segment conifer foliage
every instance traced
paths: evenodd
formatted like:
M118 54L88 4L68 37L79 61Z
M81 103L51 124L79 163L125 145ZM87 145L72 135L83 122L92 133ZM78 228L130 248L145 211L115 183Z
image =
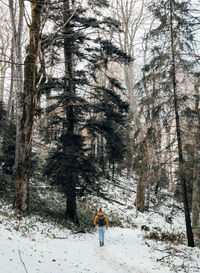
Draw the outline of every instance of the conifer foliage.
M66 218L78 224L78 219L76 209L76 201L77 195L85 195L89 193L93 193L103 196L103 186L99 179L105 174L105 168L102 168L102 160L106 160L106 167L109 161L113 165L122 160L124 148L123 137L123 128L128 105L120 99L120 95L123 90L120 83L109 73L109 65L114 62L125 62L129 61L128 56L106 39L106 33L111 30L114 31L118 26L117 22L110 18L106 18L100 13L101 8L106 8L109 4L105 1L89 1L82 6L77 1L63 0L57 4L53 2L50 6L50 14L49 19L53 25L54 33L43 37L43 50L47 52L45 59L46 65L50 65L54 64L54 68L62 69L63 73L59 73L58 78L52 75L44 86L42 91L51 101L46 111L49 117L48 124L46 129L55 141L55 148L50 152L45 169L45 173L53 184L57 185L66 194ZM94 144L100 136L103 140L101 146L102 152L99 158ZM51 48L51 51L46 49Z
M169 127L169 120L174 120L177 146L178 156L178 167L180 175L179 179L181 182L186 224L188 243L189 246L194 246L193 234L192 233L190 217L187 194L187 183L185 173L184 171L185 161L183 154L183 135L181 129L181 110L182 103L188 100L188 96L178 95L178 94L183 86L181 80L181 73L189 75L188 71L192 71L194 60L192 52L194 41L193 32L195 23L195 19L190 14L188 1L178 1L174 0L164 1L153 1L150 6L150 8L154 15L157 25L149 34L153 45L151 48L152 57L150 62L144 69L145 73L145 77L144 81L148 82L154 79L154 92L158 100L162 97L162 105L158 104L156 108L157 114L165 127Z

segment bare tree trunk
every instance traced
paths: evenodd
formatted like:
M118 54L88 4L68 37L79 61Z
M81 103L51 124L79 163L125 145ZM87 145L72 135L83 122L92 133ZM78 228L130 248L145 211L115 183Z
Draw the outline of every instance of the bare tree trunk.
M13 59L16 60L16 65L15 70L16 74L16 93L15 100L16 122L16 142L15 157L14 172L15 172L19 154L19 131L20 121L22 113L22 101L21 101L23 90L23 81L22 60L22 43L23 21L23 2L22 0L18 0L19 6L19 8L18 27L16 27L16 12L13 5L13 1L9 0L9 8L12 27L13 39L13 48L14 50Z
M41 17L43 5L39 0L30 3L31 7L31 17L32 21L30 27L30 36L28 52L27 52L24 65L24 92L23 111L22 118L20 124L20 138L19 155L17 165L16 173L15 190L14 207L17 208L23 212L27 212L29 205L29 174L31 157L32 139L32 135L34 119L34 115L37 101L36 76L38 53L38 49L40 34Z
M193 185L192 204L192 225L193 231L196 236L200 238L200 180L199 167L200 169L199 155L200 141L199 143L200 135L199 131L200 129L200 119L198 116L197 124L194 147L194 157L193 176ZM197 113L199 109L199 81L195 84L196 96L196 102L195 109ZM199 77L199 75L196 76Z
M192 204L192 225L193 231L196 236L200 236L200 180L199 169L200 167L198 154L199 140L199 132L197 132L196 135L196 140L194 150L194 157L193 176L193 185ZM199 131L199 127L198 125L198 129Z
M6 72L9 66L9 64L7 61L7 53L10 46L10 38L9 29L5 22L1 25L0 34L0 100L1 102L5 102L4 97L5 91L4 89ZM0 13L3 12L0 7Z
M6 70L1 70L0 73L0 102L3 102L4 100L4 88L5 80Z
M137 116L135 120L136 124L136 128L140 128L141 132L139 136L140 140L146 136L145 140L143 142L142 160L139 181L137 186L136 203L136 208L140 211L144 211L145 205L145 198L148 180L150 162L152 159L150 161L150 154L149 156L150 150L150 144L148 140L148 136L146 130L147 132L147 125L146 128L142 125L140 121ZM152 100L152 106L151 104L152 109L151 110L149 106L148 112L153 111L154 107L155 84L156 82L154 78L153 82L152 95L151 102ZM145 71L143 71L143 81L144 91L147 97L149 96L147 91L145 75ZM147 39L145 43L144 54L144 66L146 63L147 42L147 41ZM151 124L153 127L153 117L151 117ZM148 194L149 193L150 189L148 189Z
M193 247L194 247L194 241L191 223L189 207L188 202L187 189L186 184L186 180L184 172L184 160L182 146L182 138L180 126L180 119L178 109L178 100L176 86L176 71L175 58L175 54L174 50L175 48L174 43L174 39L173 35L174 31L173 26L173 11L172 0L170 0L170 17L171 47L172 64L171 68L172 82L173 90L174 102L174 106L176 125L176 130L178 147L179 163L179 167L181 174L181 180L183 196L184 210L185 215L186 229L188 242L188 246Z
M12 109L13 100L14 78L14 49L13 38L12 40L11 52L10 59L12 60L11 67L11 71L10 88L9 97L8 101L7 114L6 120L8 121L11 117Z
M167 148L165 162L168 164L166 166L165 170L166 168L166 173L168 173L169 181L169 190L171 193L174 189L174 184L173 173L172 169L173 171L172 162L173 164L172 155L172 148L171 141L172 143L171 128L171 124L168 124L168 128L167 126L166 131L167 139L166 139L168 150Z
M149 158L148 149L149 151L148 145L148 141L147 138L144 142L144 143L142 146L142 158L140 176L137 187L136 204L137 209L142 212L145 208L145 196L147 185L148 174Z
M15 173L17 165L19 153L20 129L20 121L22 113L22 100L23 84L23 80L22 61L22 42L23 22L23 4L22 0L19 0L19 18L16 45L16 51L17 63L18 63L16 68L17 76L17 83L16 102L16 143L15 156L14 173Z

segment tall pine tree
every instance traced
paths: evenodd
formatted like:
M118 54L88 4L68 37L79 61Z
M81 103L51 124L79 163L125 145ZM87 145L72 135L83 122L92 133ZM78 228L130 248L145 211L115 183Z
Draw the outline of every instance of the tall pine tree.
M151 41L153 41L151 62L145 67L146 75L145 81L148 79L156 78L157 83L156 90L157 97L162 96L165 100L165 105L163 100L161 105L157 106L157 111L162 112L160 116L164 124L168 123L169 118L167 108L173 110L176 127L176 136L179 167L180 179L182 187L182 194L184 206L188 245L192 247L194 246L193 233L192 233L187 193L187 183L184 171L184 167L185 161L183 151L183 140L181 128L180 110L181 102L188 98L178 95L178 88L181 89L181 83L178 75L183 72L187 73L192 70L193 59L191 57L190 53L192 52L193 44L193 27L194 21L190 15L188 1L182 1L172 0L168 1L164 0L162 1L153 1L150 8L155 17L157 26L151 31Z
M104 196L103 187L100 181L100 177L103 173L100 160L95 152L93 144L98 137L102 135L105 160L109 161L113 165L122 160L125 148L123 140L123 128L128 105L120 99L120 94L123 89L118 81L109 72L109 64L116 62L126 62L129 60L128 56L107 40L103 34L118 27L118 23L110 18L104 17L100 12L101 8L105 8L108 6L106 1L88 1L86 7L84 8L74 1L64 0L58 4L50 6L51 12L50 19L54 26L54 33L43 38L43 51L50 47L52 51L46 55L46 64L56 64L56 67L64 71L59 77L52 76L43 88L43 93L47 93L52 102L46 111L50 117L47 129L51 127L51 132L55 137L56 144L54 149L50 152L45 170L45 174L50 178L52 183L59 186L66 195L66 218L78 224L76 205L77 195L84 195L90 193L94 193L100 196ZM104 79L103 84L102 82L98 75L103 75ZM62 60L65 60L62 66Z

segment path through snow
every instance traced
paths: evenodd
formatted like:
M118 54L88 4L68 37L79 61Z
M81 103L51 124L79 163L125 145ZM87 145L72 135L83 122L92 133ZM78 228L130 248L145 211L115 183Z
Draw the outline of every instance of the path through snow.
M43 273L84 273L88 272L97 273L149 273L156 272L169 273L170 269L159 268L159 264L154 261L150 254L149 249L143 242L137 231L129 229L111 228L106 232L105 246L100 248L98 244L98 237L96 233L92 234L66 235L67 239L54 239L46 238L41 235L39 235L33 240L21 237L15 231L5 230L1 229L0 240L0 272L5 273L36 273L40 272Z

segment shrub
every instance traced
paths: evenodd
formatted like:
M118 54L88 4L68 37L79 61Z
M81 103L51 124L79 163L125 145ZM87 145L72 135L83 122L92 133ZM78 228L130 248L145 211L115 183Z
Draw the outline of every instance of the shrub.
M182 233L173 233L161 231L157 229L156 231L154 230L149 230L149 232L144 234L144 238L149 239L160 241L166 242L170 242L176 244L181 244L183 243L185 239L185 235Z

